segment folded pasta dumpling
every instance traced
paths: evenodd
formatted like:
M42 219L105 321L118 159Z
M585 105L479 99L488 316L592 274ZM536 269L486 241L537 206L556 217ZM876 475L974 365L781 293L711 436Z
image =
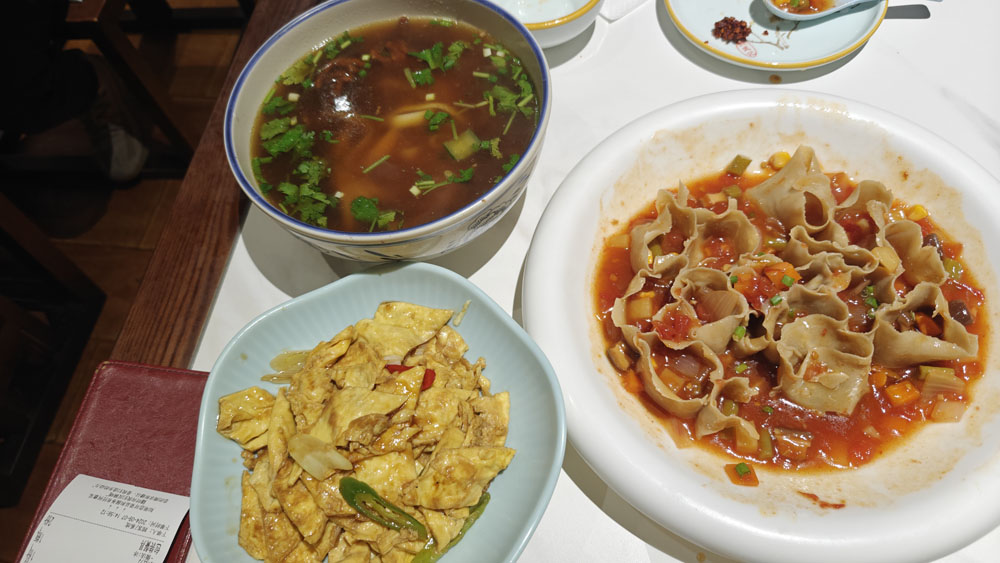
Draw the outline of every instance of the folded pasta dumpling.
M951 316L947 302L938 286L925 282L918 285L896 306L885 307L876 314L875 326L873 330L876 349L874 361L888 367L902 367L936 361L974 358L978 351L978 339ZM935 336L912 329L915 321L907 319L918 313L926 315L941 331Z
M782 328L782 338L776 343L780 361L778 371L779 385L783 393L799 405L822 412L851 413L857 403L868 390L868 375L871 368L873 349L872 336L848 330L846 321L838 321L822 315L811 315L797 319Z

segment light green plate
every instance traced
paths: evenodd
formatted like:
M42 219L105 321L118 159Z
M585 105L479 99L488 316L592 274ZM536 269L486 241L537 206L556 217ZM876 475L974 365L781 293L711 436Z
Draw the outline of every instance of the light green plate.
M466 357L473 361L482 356L488 364L484 373L491 381L493 392L510 391L511 407L507 445L518 450L511 464L490 486L491 500L482 517L441 561L511 562L521 553L546 508L559 475L565 448L565 418L561 391L549 362L522 328L480 289L450 270L423 263L386 266L351 275L272 309L249 323L227 345L209 375L201 405L191 491L191 531L197 552L203 562L254 562L237 543L241 499L240 482L242 467L239 446L215 432L219 397L256 384L275 392L279 386L261 382L259 377L272 371L267 364L275 355L286 350L309 349L360 319L371 317L381 301L400 300L433 307L460 310L466 301L471 302L458 330L470 345Z
M846 56L863 46L877 29L884 17L888 6L885 0L863 3L828 17L806 22L795 22L778 18L768 11L761 0L663 0L674 23L686 38L699 48L722 60L746 67L779 70L794 70L810 68L833 62ZM751 34L744 43L725 43L712 35L715 23L726 17L733 17L747 22L751 28Z

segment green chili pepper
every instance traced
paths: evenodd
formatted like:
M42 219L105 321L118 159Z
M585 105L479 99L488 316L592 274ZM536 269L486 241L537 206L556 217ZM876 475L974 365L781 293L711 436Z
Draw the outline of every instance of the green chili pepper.
M383 499L366 483L350 477L343 477L340 482L340 492L345 501L353 508L373 521L383 526L396 530L408 528L416 532L420 540L428 539L428 535L425 526L400 508Z
M484 492L477 503L470 508L470 512L458 534L452 539L442 552L438 553L433 538L427 543L423 549L414 556L411 563L434 563L446 552L460 541L465 534L482 514L490 499L489 493Z

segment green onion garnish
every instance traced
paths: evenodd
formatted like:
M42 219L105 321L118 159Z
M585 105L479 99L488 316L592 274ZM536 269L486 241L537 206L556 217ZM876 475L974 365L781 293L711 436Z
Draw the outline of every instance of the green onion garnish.
M384 118L379 117L370 115L362 114L358 114L358 117L367 119L379 122L384 122Z
M743 373L749 369L749 365L748 364L744 362L740 362L735 365L734 370L737 374Z
M506 135L511 125L514 118L517 114L516 112L512 112L501 134Z
M737 474L741 477L745 476L751 472L750 468L744 461L735 465L735 470Z
M876 298L874 297L867 297L864 301L866 305L867 305L873 309L878 308L879 304Z
M746 334L746 327L742 326L737 326L733 333L733 339L738 340L742 339Z
M775 295L769 300L772 305L777 305L782 301L782 297L778 295Z
M371 164L367 167L363 169L362 174L366 174L389 159L390 155L386 154Z
M763 406L761 409L764 413L769 414L773 414L774 411L772 407L768 406Z
M784 275L781 281L782 284L788 287L792 287L794 285L795 281L792 277L788 275Z
M738 276L734 275L731 275L729 279L730 281L733 285L737 284L738 280Z

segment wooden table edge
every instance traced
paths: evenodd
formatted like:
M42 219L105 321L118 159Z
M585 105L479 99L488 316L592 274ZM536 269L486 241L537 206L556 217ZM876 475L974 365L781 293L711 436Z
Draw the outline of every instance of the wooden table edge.
M256 5L234 56L221 93L215 104L139 288L109 359L188 369L193 357L236 238L247 203L231 173L226 159L222 133L227 100L240 71L258 47L285 22L313 5L313 0L260 0Z

